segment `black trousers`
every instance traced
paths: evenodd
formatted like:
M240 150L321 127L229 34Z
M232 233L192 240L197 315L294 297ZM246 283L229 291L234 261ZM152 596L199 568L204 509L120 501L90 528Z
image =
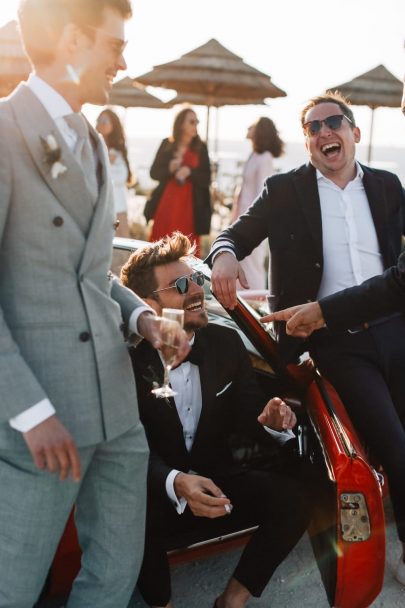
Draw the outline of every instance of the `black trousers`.
M138 587L145 601L150 605L164 606L169 602L171 595L170 573L166 549L174 548L173 537L188 538L188 542L196 542L255 525L259 525L246 546L233 575L254 596L260 596L277 566L281 563L298 541L307 527L310 517L310 511L302 482L278 473L258 471L244 471L227 477L211 478L231 500L234 507L232 513L221 518L211 519L194 516L188 507L182 515L178 514L168 500L163 504L158 504L151 499L148 504L144 559L138 583Z
M372 454L382 465L388 478L391 498L400 540L405 543L405 319L400 316L353 334L346 332L332 333L325 329L314 333L310 341L310 352L321 372L333 385L339 394L354 425L362 438L370 449Z

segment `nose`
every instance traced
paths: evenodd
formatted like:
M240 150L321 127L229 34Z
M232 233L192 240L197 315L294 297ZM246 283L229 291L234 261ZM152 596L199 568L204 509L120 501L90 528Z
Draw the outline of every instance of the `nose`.
M118 70L122 70L122 71L127 69L127 64L123 55L124 54L120 54L117 64Z
M332 132L333 130L326 124L324 120L321 120L321 126L319 131L319 135L320 133L321 135L324 130L328 133Z

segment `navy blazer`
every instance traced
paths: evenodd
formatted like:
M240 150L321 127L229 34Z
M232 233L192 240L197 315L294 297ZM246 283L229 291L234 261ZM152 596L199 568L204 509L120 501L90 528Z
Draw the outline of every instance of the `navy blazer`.
M316 300L323 272L323 246L321 209L315 168L309 163L288 173L275 175L267 179L262 192L245 213L216 239L213 248L223 241L230 241L239 260L247 256L261 242L267 237L271 253L271 293L275 295L275 311L306 302ZM399 179L393 173L361 166L364 172L363 183L370 207L385 268L395 265L401 250L401 241L405 225L405 195ZM285 360L292 360L306 348L300 340L286 335L284 323L278 325L280 352ZM211 261L212 252L206 262Z

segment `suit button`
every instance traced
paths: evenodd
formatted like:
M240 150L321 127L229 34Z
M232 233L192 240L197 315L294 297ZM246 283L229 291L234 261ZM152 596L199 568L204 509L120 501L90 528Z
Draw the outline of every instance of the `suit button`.
M315 265L315 267L319 269L321 266L322 265L318 262L316 262Z
M113 226L114 230L117 230L118 226L119 228L120 222L118 219L113 223Z
M290 234L290 240L295 240L295 235L294 234Z
M62 217L58 216L56 216L53 220L53 222L54 226L59 227L63 225L64 221Z
M80 332L79 339L82 342L86 342L90 340L90 333L86 331L81 333Z

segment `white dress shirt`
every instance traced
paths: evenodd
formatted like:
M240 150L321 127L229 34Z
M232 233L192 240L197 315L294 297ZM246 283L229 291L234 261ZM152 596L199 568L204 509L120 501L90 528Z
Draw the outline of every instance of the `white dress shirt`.
M356 177L343 189L317 171L317 181L320 200L322 220L323 250L323 261L324 265L321 283L317 299L330 295L345 288L360 284L365 280L371 277L382 273L384 269L377 236L363 182L363 172L360 165L356 163Z
M187 361L169 372L169 377L170 383L173 389L177 394L174 398L176 407L183 429L183 433L186 449L190 451L193 444L201 413L202 405L202 396L200 375L198 366ZM179 514L183 513L187 505L186 499L182 497L178 498L174 489L174 479L181 472L173 468L167 476L165 484L167 494ZM275 438L281 445L296 435L290 430L279 432L264 426L265 430ZM194 342L195 336L190 340L191 347ZM188 470L188 474L197 473Z
M30 74L27 85L42 104L56 125L70 150L74 150L78 137L76 131L70 128L63 118L73 112L73 110L66 100L54 89L47 83L35 74ZM21 432L27 432L54 414L56 410L48 399L44 399L39 402L29 407L20 414L10 419L9 423L11 427ZM145 311L153 312L151 308L146 307L138 307L132 314L129 321L129 327L132 332L137 333L137 322L140 314Z

